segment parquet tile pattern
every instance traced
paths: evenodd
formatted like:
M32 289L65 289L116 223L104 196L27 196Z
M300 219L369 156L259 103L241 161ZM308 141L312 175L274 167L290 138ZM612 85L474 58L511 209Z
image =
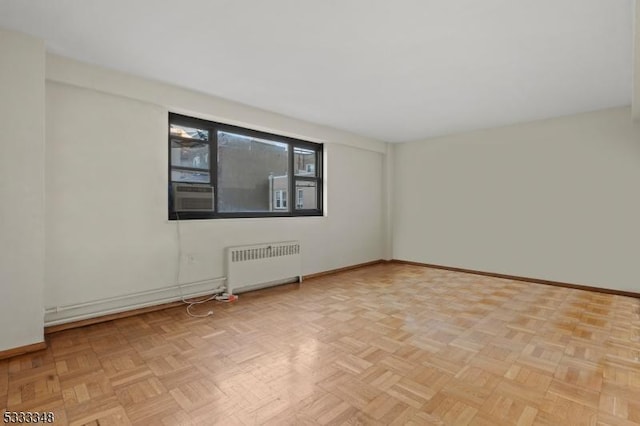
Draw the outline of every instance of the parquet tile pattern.
M299 285L288 285L243 295L237 303L200 306L203 312L213 308L215 315L207 318L191 318L180 307L48 335L48 350L0 361L0 407L13 411L56 411L56 424L85 425L255 425L378 424L398 425L640 425L640 300L622 297L400 264L382 264L314 279Z

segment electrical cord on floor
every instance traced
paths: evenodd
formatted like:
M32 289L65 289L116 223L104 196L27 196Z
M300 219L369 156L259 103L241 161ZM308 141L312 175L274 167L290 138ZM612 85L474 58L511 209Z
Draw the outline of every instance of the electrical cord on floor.
M221 293L214 293L211 295L198 300L192 300L186 299L182 292L182 287L180 283L182 256L182 243L179 214L176 210L175 214L176 216L176 228L178 260L175 280L181 297L181 301L187 305L186 311L189 316L196 318L204 318L213 315L213 310L209 310L206 314L195 314L191 312L191 308L196 305L204 303L215 299Z
M213 315L213 311L209 310L206 314L195 314L191 312L191 308L196 305L204 303L213 300L217 297L217 294L213 294L213 295L205 297L204 299L194 301L192 300L187 300L183 296L182 301L188 305L186 309L188 315L192 317L199 318L204 318Z
M213 315L213 310L209 310L206 314L194 314L191 310L193 306L201 304L218 299L223 292L214 293L208 296L204 296L199 299L194 298L190 299L185 298L182 294L181 286L179 286L181 298L181 301L187 305L186 311L188 315L192 317L199 318L207 317Z
M227 303L230 302L234 302L238 300L238 297L239 296L222 292L220 293L215 293L210 296L205 296L199 300L188 300L183 297L182 300L184 303L188 304L187 308L187 312L189 316L197 318L204 318L213 315L212 309L205 314L195 314L190 310L193 306L215 300L215 301Z

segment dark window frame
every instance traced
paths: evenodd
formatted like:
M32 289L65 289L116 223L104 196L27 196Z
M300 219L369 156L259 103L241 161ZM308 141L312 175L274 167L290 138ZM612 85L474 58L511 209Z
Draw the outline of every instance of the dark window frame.
M168 139L168 220L220 219L233 218L301 217L308 216L323 216L323 144L293 138L247 128L211 121L169 112L167 129ZM288 174L287 199L288 211L282 210L276 210L269 212L219 212L218 181L218 131L227 132L283 143L288 145ZM172 165L171 151L172 139L180 139L171 133L171 124L182 126L193 127L209 131L208 141L198 140L209 145L209 169L197 169L201 171L208 171L210 179L210 184L214 189L214 200L215 212L175 212L173 202L173 191L172 170L190 171L190 167ZM296 179L316 182L316 209L298 209L296 200L292 200L292 194L296 194L295 187ZM315 176L308 176L296 175L294 160L294 148L299 148L315 151Z

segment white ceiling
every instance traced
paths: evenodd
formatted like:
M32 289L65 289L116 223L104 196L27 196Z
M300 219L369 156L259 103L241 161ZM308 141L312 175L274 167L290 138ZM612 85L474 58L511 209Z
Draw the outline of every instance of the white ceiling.
M633 0L169 0L0 0L0 27L17 30L43 38L51 52L122 71L170 83L295 117L391 142L417 140L434 136L631 104Z

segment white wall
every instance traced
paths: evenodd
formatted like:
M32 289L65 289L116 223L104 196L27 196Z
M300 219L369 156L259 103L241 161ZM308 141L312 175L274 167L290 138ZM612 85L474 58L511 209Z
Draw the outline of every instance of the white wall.
M153 96L141 96L132 88L131 96L157 101L150 102L49 80L46 85L47 124L46 187L47 203L46 306L50 308L175 286L178 254L176 222L167 221L167 104L172 103L180 110L194 110L192 102L195 96L203 109L197 113L203 117L220 116L216 99L147 81L140 83L165 87L160 93L150 92ZM279 118L272 123L274 128L292 129L290 133L304 132L313 139L334 138L325 144L327 171L327 217L200 220L181 222L182 256L180 281L184 283L224 276L223 252L226 246L272 241L301 240L303 247L303 274L310 274L383 258L383 209L382 182L384 153L374 150L380 143L372 140L373 150L357 148L362 140L335 130L299 123ZM56 313L51 309L46 319L51 323L60 322L75 316L90 315L105 309L119 309L130 303L143 303L178 294L170 288L165 292ZM247 107L246 115L237 104L234 108L234 120L246 122L255 117L263 128L269 125L269 115L261 115ZM100 69L96 75L117 81L121 75ZM82 72L95 72L94 67L85 67ZM165 93L178 94L162 100Z
M635 11L634 24L634 53L633 94L632 93L633 98L632 105L633 109L634 119L640 121L640 0L636 0L634 6Z
M256 129L292 137L318 142L338 143L385 154L387 144L381 141L322 125L293 118L272 112L252 107L232 101L123 73L99 67L51 54L46 55L46 76L47 80L71 85L138 100L157 105L162 105L174 112Z
M0 158L0 266L0 351L43 341L44 226L44 44L36 39L0 29L0 136L2 151Z
M640 123L632 123L630 107L597 112L398 145L395 150L393 254L398 259L630 291L640 292L640 274L637 267L640 250L640 199L638 190L640 183Z
M394 179L394 150L395 144L388 143L384 160L384 170L382 187L383 185L383 224L384 230L383 234L384 238L384 260L393 260L393 233L394 215L393 217L394 208L393 195L394 187L393 183Z

